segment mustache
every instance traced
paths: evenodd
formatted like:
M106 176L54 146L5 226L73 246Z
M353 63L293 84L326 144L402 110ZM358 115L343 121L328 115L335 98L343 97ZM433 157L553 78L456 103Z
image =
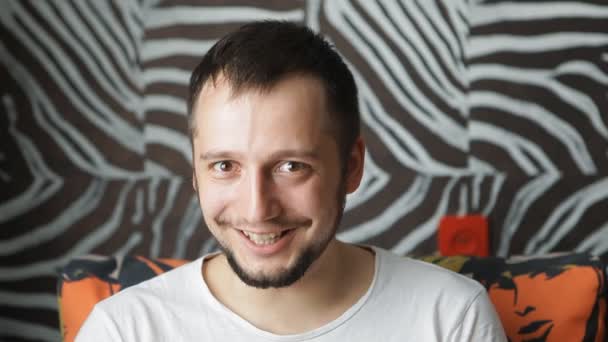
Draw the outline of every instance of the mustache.
M224 228L230 227L243 228L249 227L268 228L270 229L275 228L284 228L307 227L312 225L312 220L308 218L300 216L291 216L287 215L281 216L262 222L251 222L244 219L236 219L221 215L214 219L217 226Z

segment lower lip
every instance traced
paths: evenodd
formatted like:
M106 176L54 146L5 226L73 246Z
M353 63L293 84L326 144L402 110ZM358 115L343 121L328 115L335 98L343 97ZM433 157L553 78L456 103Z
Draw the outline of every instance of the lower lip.
M255 254L261 256L270 256L278 253L285 249L289 244L292 240L296 229L291 229L277 241L275 243L266 245L257 245L246 236L242 231L238 231L242 239L244 239L247 247Z

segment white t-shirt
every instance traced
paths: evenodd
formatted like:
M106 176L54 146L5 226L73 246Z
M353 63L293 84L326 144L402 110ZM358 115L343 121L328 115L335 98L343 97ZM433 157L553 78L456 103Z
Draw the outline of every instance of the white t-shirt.
M79 332L76 341L243 341L251 342L260 341L367 341L418 341L506 341L501 324L484 288L474 280L431 264L395 255L385 250L373 247L376 255L373 282L365 295L349 309L332 322L308 332L292 335L277 335L257 328L224 306L212 295L202 277L201 268L204 257L137 285L128 288L97 304Z

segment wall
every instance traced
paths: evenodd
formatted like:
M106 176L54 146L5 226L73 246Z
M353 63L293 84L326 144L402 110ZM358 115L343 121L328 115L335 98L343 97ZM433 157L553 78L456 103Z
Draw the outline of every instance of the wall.
M445 214L480 213L490 218L493 255L534 254L573 249L608 256L608 5L603 1L379 1L231 1L221 6L222 1L6 1L0 3L0 296L0 339L58 340L54 287L57 269L75 255L90 253L131 253L191 259L216 247L206 231L190 182L190 154L185 121L185 95L190 70L218 37L248 20L270 18L302 22L327 35L350 64L359 85L364 134L368 145L365 177L361 189L349 198L340 236L347 241L377 244L402 254L435 252L437 221Z

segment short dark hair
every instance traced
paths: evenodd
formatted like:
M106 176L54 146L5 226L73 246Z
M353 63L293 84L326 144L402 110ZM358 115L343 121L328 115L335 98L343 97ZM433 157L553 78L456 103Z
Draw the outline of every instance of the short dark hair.
M339 152L342 159L346 160L360 132L360 121L356 86L352 74L338 53L324 38L307 27L284 21L260 21L244 25L225 36L213 45L194 70L190 79L188 109L190 135L194 134L193 119L193 108L203 87L210 78L214 82L220 74L228 81L234 94L246 89L270 90L276 83L288 76L296 74L308 75L318 78L324 84L326 97L330 112L333 117L331 128L337 130Z

